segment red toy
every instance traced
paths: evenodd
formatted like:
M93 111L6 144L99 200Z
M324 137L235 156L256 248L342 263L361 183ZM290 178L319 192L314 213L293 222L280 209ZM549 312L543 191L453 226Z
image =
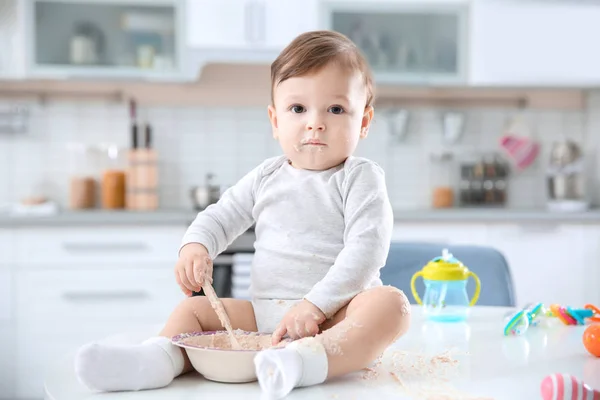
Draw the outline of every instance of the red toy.
M541 383L541 392L543 400L576 400L580 399L587 400L600 400L600 392L592 389L586 384L567 374L561 374L557 373L545 377Z
M597 357L600 357L600 324L595 323L597 324L593 324L586 328L583 334L583 343L588 352Z

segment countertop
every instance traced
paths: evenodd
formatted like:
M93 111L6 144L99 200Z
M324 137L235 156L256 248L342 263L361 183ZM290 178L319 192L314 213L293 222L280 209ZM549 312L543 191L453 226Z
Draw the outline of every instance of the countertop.
M547 320L548 324L529 329L524 336L506 338L502 333L504 316L510 309L502 307L474 307L467 323L436 323L423 320L420 306L413 306L411 326L407 334L399 339L384 352L381 362L370 370L347 375L315 386L294 390L288 398L298 400L369 399L392 400L442 397L450 399L539 399L541 382L545 377L557 372L569 374L595 388L600 390L600 359L587 352L582 341L583 333L587 326L566 326L554 319ZM94 393L79 384L74 373L73 353L69 353L59 360L53 368L49 368L45 380L46 399L53 400L156 400L162 399L187 400L191 398L206 399L263 399L258 382L242 384L226 384L208 381L195 372L177 378L166 388L136 392ZM155 331L117 334L102 341L114 344L136 344L152 335Z
M59 226L114 225L183 225L188 226L198 214L192 210L182 210L161 210L149 212L98 210L84 211L61 211L55 214L43 215L19 215L17 216L6 213L0 213L0 227L41 226Z
M152 212L114 211L97 210L91 211L62 211L52 215L43 215L13 216L7 213L0 213L0 227L43 226L127 225L188 225L193 221L197 214L193 209L171 209ZM584 212L552 212L541 209L453 209L441 210L419 209L403 209L394 211L395 222L452 223L509 222L546 222L583 223L600 224L600 209L594 209Z

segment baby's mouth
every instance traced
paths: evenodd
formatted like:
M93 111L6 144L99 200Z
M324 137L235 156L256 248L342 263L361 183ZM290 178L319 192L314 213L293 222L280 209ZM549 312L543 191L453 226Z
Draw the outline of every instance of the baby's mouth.
M326 144L317 139L309 139L307 140L303 140L301 144L305 146L326 146Z

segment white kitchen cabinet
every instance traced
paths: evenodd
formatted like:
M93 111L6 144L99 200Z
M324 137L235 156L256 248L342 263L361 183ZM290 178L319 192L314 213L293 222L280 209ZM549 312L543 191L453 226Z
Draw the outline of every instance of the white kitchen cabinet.
M178 252L186 227L180 226L153 228L125 226L104 226L95 228L63 227L37 227L17 230L15 238L16 244L16 260L22 268L46 268L50 266L58 266L62 268L80 269L101 265L107 268L117 268L124 264L133 267L145 268L158 266L162 268L172 269L177 261Z
M12 319L13 315L13 290L12 275L10 270L0 270L0 325L8 322Z
M24 2L17 0L4 0L0 2L0 80L20 79L25 77L25 35Z
M16 360L16 393L19 398L40 398L43 394L43 378L47 369L61 358L86 343L124 332L162 326L178 303L185 298L175 281L172 268L148 270L129 269L103 268L96 269L64 270L49 268L45 270L25 270L17 273L16 286L16 329L18 337Z
M116 79L166 81L178 81L184 79L183 75L185 55L185 29L183 0L102 0L93 2L82 0L54 1L50 0L21 0L26 4L25 13L27 41L28 76L35 78L66 79Z
M594 50L595 44L600 36L600 4L596 2L575 1L491 0L474 0L471 5L470 49L469 81L471 85L492 86L496 85L525 86L540 86L597 85L600 81L600 53Z
M191 52L190 62L195 64L191 68L202 68L202 63L235 61L240 62L271 62L277 55L294 37L303 32L316 29L318 25L317 11L318 0L310 0L302 2L294 2L274 0L234 0L230 1L186 0L187 43Z
M471 244L484 245L488 244L487 231L487 226L483 223L450 223L428 222L421 222L417 223L399 223L395 224L392 236L392 241L415 242L421 242L445 244Z
M249 44L254 40L258 40L258 34L260 30L258 18L253 18L252 10L257 10L261 5L254 1L242 0L219 1L201 0L187 0L186 5L187 45L193 48L213 48L220 49L239 48Z
M297 36L302 33L319 29L318 20L319 0L292 1L268 0L268 5L266 9L266 41L268 46L272 46L276 49L282 50L286 46Z
M121 264L118 270L106 268L73 270L64 270L48 268L48 270L18 271L16 278L15 290L17 322L20 327L34 328L40 324L47 327L59 325L64 330L72 330L83 324L103 321L107 323L124 322L140 322L159 323L164 322L174 309L185 297L176 283L172 266L159 269L140 270L128 268Z
M594 265L585 257L588 251L585 239L585 231L582 226L547 222L527 223L490 224L488 235L489 244L504 254L510 266L515 288L517 306L521 306L531 302L542 302L546 304L558 303L564 306L583 307L590 299L585 296L589 279L589 270Z
M13 241L13 231L9 229L0 229L0 270L7 268L9 264L13 261L15 256L13 250L14 246Z
M5 400L13 400L15 396L15 380L16 376L15 372L16 352L14 344L15 342L15 330L13 325L0 322L0 399Z
M584 294L586 303L590 303L599 306L600 304L600 261L600 226L591 224L582 226L582 238L583 252L582 257L584 261L584 274L582 278L585 280L585 290Z
M324 28L340 32L347 36L360 48L373 70L375 80L380 83L389 84L447 85L466 84L468 59L470 51L468 47L469 11L469 3L459 1L379 1L375 2L363 1L337 1L327 0L322 3L320 14L320 23Z
M78 324L76 328L58 325L52 326L48 329L45 325L41 325L36 329L18 329L18 340L15 345L15 362L12 366L15 372L14 388L17 399L40 399L44 397L43 383L47 370L57 363L62 358L74 352L84 344L101 340L107 337L123 332L154 331L158 334L157 325L140 323L136 324L119 323L102 321L102 323L87 323Z
M15 250L14 263L10 265L13 285L10 321L16 336L9 343L13 355L11 360L14 395L19 399L43 398L43 380L46 370L60 358L89 342L127 331L155 328L163 325L177 304L185 298L175 281L173 269L181 239L187 226L152 226L112 225L88 227L57 226L15 228L13 236ZM4 276L0 270L0 302L4 302L5 295L2 284ZM4 316L4 303L0 303L0 327Z

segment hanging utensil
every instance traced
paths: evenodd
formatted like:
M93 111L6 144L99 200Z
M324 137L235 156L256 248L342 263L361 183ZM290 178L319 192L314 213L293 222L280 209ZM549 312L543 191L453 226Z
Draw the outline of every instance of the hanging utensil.
M387 118L390 134L393 137L397 139L395 140L401 141L404 139L408 131L409 115L409 111L405 109L398 110L393 110L388 113Z
M443 135L443 139L444 143L449 144L455 144L462 135L464 130L465 118L464 114L456 112L445 112L442 117Z

